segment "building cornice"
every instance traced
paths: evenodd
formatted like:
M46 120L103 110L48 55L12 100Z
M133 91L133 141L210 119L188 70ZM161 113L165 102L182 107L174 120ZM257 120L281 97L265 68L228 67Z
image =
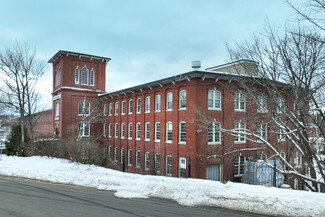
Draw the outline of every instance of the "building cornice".
M53 63L57 61L61 56L75 56L81 58L87 58L91 60L93 59L102 61L103 63L105 60L106 64L111 60L111 58L98 56L94 55L87 54L75 52L60 50L47 62L49 63Z

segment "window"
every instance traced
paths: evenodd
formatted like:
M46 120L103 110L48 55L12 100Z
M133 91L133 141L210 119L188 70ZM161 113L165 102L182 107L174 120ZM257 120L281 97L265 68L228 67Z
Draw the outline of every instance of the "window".
M145 170L149 170L150 166L150 153L149 152L145 152Z
M262 139L267 140L267 124L265 123L261 123L257 125L257 135L262 138Z
M156 152L155 157L155 172L156 174L160 174L160 154L157 154Z
M268 111L267 108L267 98L263 95L258 95L257 98L257 112L260 113L266 113Z
M140 154L140 150L137 150L136 153L136 167L139 168L140 168L140 159L141 161Z
M220 122L215 122L215 121L208 124L208 145L217 144L221 143L221 126Z
M246 99L246 96L242 93L236 93L234 96L234 107L235 111L245 111L246 107L245 109L246 104L245 106L246 102L245 103Z
M167 122L166 125L166 142L167 142L171 143L172 141L172 122Z
M150 96L147 96L145 99L145 112L148 113L150 112Z
M81 84L84 85L88 85L88 70L86 66L84 66L81 71Z
M109 123L109 138L113 137L112 136L112 123Z
M278 98L276 102L276 112L278 113L282 113L284 109L284 100L282 98Z
M181 110L185 110L186 108L186 90L181 90L179 93L179 109Z
M88 124L84 123L80 123L79 126L79 135L81 135L83 137L89 137L90 135L90 126L88 122Z
M245 156L237 156L236 158L235 156L234 165L234 176L237 177L241 177L244 173L244 169L245 159L246 161Z
M172 174L172 156L168 155L166 157L166 174L167 176L171 176Z
M118 149L116 146L114 149L114 161L117 162L118 154Z
M128 126L128 139L132 139L132 123L129 123Z
M107 109L107 105L105 104L104 103L103 110L103 115L106 116Z
M161 95L159 94L155 96L155 112L160 112L161 110Z
M123 100L121 104L121 115L124 115L125 113L125 100Z
M220 110L221 108L221 92L216 90L216 89L212 90L209 90L208 93L208 109L211 110L215 110L213 109Z
M55 85L56 87L60 85L60 80L61 74L59 66L56 71L55 80Z
M114 132L115 136L114 134L115 138L118 138L118 123L115 123L115 134Z
M299 151L295 151L294 156L294 163L295 167L301 167L302 165L302 155Z
M179 177L184 178L186 178L186 158L182 157L180 157L179 160Z
M80 74L79 70L78 65L75 70L75 84L79 84L79 72Z
M160 142L160 122L156 122L155 125L155 140L156 142Z
M121 149L121 163L124 164L125 162L125 154L124 150L126 149L122 148Z
M115 115L118 115L118 102L115 102Z
M173 97L172 92L168 92L170 93L167 93L166 102L166 109L167 111L171 111L172 110L173 102L173 98L172 100Z
M141 98L137 98L137 108L136 113L141 113Z
M136 140L140 140L141 132L141 126L140 122L137 122L136 125Z
M131 99L129 100L128 109L128 114L132 114L133 106L132 104L133 100Z
M150 124L151 123L147 122L145 124L145 140L148 141L150 140Z
M94 82L95 78L94 79L95 74L93 69L91 69L90 74L90 85L93 86L94 86Z
M280 142L284 142L286 140L285 135L285 131L283 129L279 129L277 133L277 141Z
M56 102L55 115L55 117L59 117L59 102Z
M235 138L235 142L240 143L246 142L246 138L245 134L241 134L246 132L246 128L245 123L241 122L236 122L235 124L235 128L234 130L238 133L234 133L236 134Z
M121 123L121 139L124 139L125 137L125 123Z
M110 103L109 106L109 116L113 115L112 114L112 103Z
M131 166L132 164L132 149L129 149L128 152L128 166Z
M112 148L111 144L110 146L109 144L108 155L108 159L111 160Z
M186 122L180 122L179 125L179 143L184 144L186 144Z
M104 123L103 126L103 136L106 137L106 123Z
M286 158L286 153L283 151L280 152L281 157L285 160Z
M84 102L79 102L78 105L78 115L81 116L88 116L90 113L90 103L88 102L82 101Z

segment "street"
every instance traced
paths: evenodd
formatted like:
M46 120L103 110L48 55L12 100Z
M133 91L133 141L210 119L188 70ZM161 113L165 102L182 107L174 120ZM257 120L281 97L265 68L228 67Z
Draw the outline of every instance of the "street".
M76 186L71 186L18 178L0 176L0 216L28 216L32 217L45 216L76 216L80 217L85 216L148 216L257 216L262 216L259 214L253 214L244 212L212 207L193 207L183 206L172 201L154 198L144 199L128 199L118 198L114 196L114 192L104 191L100 191L95 189Z

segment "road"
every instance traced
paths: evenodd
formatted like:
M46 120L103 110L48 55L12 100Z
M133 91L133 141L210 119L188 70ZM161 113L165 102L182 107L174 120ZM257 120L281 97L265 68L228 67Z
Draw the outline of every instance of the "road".
M247 216L256 217L261 215L219 208L207 207L191 207L179 205L175 202L167 200L153 198L147 199L128 199L118 198L114 196L114 192L106 191L100 191L95 189L76 186L72 186L32 180L9 177L4 177L0 176L0 216L35 217L55 216L70 217L81 217L85 216L89 217L104 216L112 217L149 216L233 216L237 217L242 216Z

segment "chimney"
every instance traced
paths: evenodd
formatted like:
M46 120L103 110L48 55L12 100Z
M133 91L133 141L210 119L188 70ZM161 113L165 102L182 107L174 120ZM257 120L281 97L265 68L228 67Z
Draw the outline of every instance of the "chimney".
M193 69L197 69L201 68L201 61L197 60L193 60L195 61L192 61L192 67Z

